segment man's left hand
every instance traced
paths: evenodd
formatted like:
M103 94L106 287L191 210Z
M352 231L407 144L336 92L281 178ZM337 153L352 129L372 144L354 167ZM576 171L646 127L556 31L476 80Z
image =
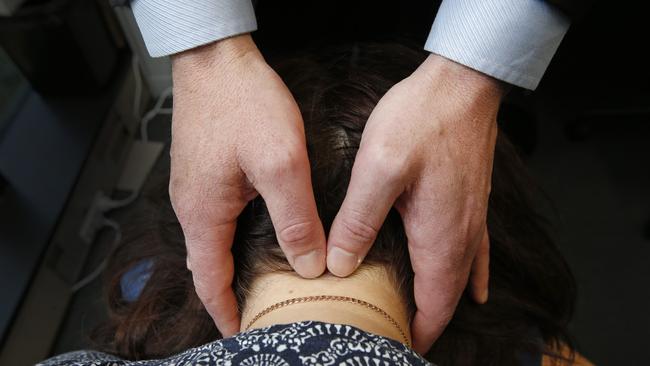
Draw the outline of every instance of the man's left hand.
M469 280L472 297L479 303L486 302L488 293L489 242L486 223L487 206L490 189L493 159L497 132L496 117L503 92L502 87L497 80L437 55L432 54L413 74L391 88L377 105L368 120L355 161L347 194L329 234L327 264L330 271L339 277L353 273L370 248L391 207L395 206L403 219L414 273L414 290L417 309L412 325L414 348L421 353L426 352L448 323Z

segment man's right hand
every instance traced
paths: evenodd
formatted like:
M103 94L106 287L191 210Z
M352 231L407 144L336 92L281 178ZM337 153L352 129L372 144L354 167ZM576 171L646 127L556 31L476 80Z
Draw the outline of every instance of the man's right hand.
M172 56L174 91L174 110L172 128L171 167L169 190L172 204L184 232L188 254L187 265L192 272L196 292L225 338L239 332L240 318L231 284L234 272L231 250L238 216L249 201L260 194L266 202L280 244L290 263L301 276L311 278L319 276L326 268L326 243L322 225L317 212L313 193L302 118L294 99L281 79L266 63L249 35L241 35Z

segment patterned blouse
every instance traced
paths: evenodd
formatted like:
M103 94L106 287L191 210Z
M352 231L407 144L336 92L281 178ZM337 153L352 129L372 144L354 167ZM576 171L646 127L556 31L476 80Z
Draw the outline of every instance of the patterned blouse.
M37 365L50 366L114 366L193 365L241 365L278 366L301 365L367 365L378 366L401 365L432 365L417 353L400 342L366 332L353 326L326 323L314 321L305 321L296 323L275 325L240 333L233 337L215 341L183 352L165 359L134 361L124 360L106 353L91 351L79 351L63 354L44 361Z

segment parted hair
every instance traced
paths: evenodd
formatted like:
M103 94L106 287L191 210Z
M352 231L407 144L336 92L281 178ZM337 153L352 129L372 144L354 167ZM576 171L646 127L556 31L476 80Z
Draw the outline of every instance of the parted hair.
M500 132L497 139L487 221L490 239L490 268L489 301L479 306L464 293L447 328L426 355L427 359L439 365L520 365L524 354L546 354L560 358L554 351L561 345L571 345L567 327L572 314L575 296L574 280L566 263L548 233L547 222L536 207L539 197L514 146ZM144 193L144 203L134 210L132 224L122 244L110 259L106 287L109 309L109 320L95 331L94 338L100 349L128 359L141 359L165 357L219 338L220 334L195 293L190 272L186 267L186 251L181 228L171 206L167 191L168 171ZM319 214L327 234L346 193L352 167L366 121L375 105L391 86L408 76L427 57L424 53L405 46L393 44L354 44L305 51L295 56L278 58L270 63L284 80L299 105L303 117L314 192ZM235 274L233 286L241 308L245 303L252 281L263 273L292 270L277 243L274 229L263 199L259 196L249 203L240 216L232 249L235 260ZM413 278L407 247L407 240L399 213L392 209L363 264L378 265L386 267L412 316L414 311ZM121 276L143 260L153 261L151 276L137 300L130 302L123 298L120 286Z

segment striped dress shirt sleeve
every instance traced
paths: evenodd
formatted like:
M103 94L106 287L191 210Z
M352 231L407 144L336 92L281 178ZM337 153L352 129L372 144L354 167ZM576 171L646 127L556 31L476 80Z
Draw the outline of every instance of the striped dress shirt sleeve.
M239 34L254 32L258 28L251 0L132 0L130 4L149 53L153 57L165 56L180 52Z
M570 23L569 18L557 8L541 0L443 0L425 45L425 49L508 83L531 90L536 88L567 30Z
M428 51L442 56L508 83L528 89L536 88L569 26L569 18L558 9L542 0L443 0L424 48ZM251 0L131 0L131 6L151 57L166 56L239 34L252 32L258 28Z

